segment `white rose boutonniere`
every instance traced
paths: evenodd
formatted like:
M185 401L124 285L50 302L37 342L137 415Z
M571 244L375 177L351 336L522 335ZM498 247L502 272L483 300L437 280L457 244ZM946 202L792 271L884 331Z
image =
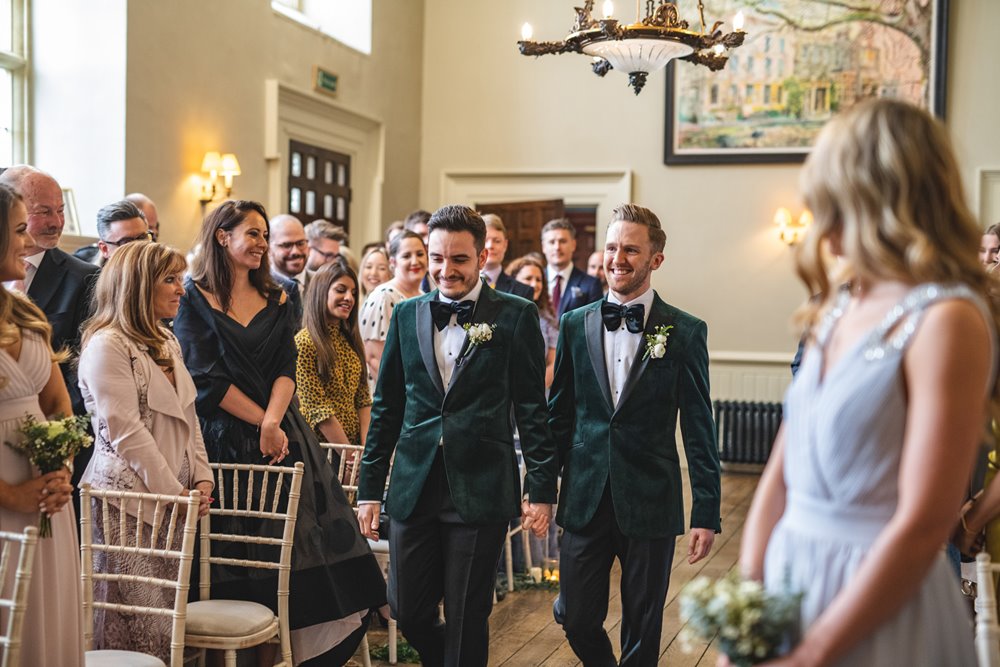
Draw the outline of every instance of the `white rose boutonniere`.
M492 339L492 335L496 325L484 323L474 324L469 323L462 326L467 332L468 341L471 346L477 346Z
M643 358L659 359L665 356L667 342L670 335L670 331L674 328L673 325L661 325L655 329L653 333L646 335L646 346Z

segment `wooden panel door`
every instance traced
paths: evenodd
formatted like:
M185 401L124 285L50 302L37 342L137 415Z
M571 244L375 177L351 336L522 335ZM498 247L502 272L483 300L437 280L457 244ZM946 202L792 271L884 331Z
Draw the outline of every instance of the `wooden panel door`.
M541 229L549 220L564 217L565 207L562 199L536 201L497 203L476 203L475 208L481 213L491 213L499 216L506 226L509 243L505 259L505 263L529 253L541 251Z
M289 212L305 224L321 218L343 227L346 233L350 233L351 169L350 156L300 142L291 139L288 180Z

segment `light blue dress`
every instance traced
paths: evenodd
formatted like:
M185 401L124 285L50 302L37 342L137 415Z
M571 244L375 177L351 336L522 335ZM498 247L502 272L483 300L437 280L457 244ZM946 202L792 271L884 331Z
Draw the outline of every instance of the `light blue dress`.
M868 336L864 336L820 378L825 345L849 298L846 290L817 330L817 346L811 349L784 400L786 420L784 471L787 492L785 512L771 536L765 559L765 583L769 589L803 591L802 629L808 628L850 581L896 509L899 492L898 480L908 406L901 363L906 349L927 307L938 300L958 298L975 303L988 323L992 321L983 302L966 287L927 284L915 287ZM914 596L894 617L882 624L837 663L845 666L975 666L972 618L961 597L958 583L942 551ZM908 567L904 559L893 567Z

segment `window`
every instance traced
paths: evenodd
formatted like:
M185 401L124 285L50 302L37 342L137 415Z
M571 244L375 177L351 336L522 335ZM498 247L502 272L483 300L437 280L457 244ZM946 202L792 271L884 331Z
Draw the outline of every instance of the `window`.
M271 0L271 6L274 11L299 23L322 33L348 46L366 54L370 54L372 45L372 0Z
M290 143L290 155L288 180L289 212L306 224L320 217L343 227L349 232L351 191L350 182L351 160L350 156L293 140Z
M25 29L26 7L25 0L0 0L0 167L27 161L26 121L27 73L27 60L25 52Z

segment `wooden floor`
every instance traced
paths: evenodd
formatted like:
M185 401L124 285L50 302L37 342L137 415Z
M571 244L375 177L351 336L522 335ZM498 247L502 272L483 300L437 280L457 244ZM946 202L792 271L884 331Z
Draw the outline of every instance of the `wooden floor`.
M660 665L713 667L717 654L712 644L695 645L689 654L683 651L677 638L681 628L678 612L678 594L687 582L700 575L719 577L734 567L738 556L740 536L752 496L758 481L758 475L723 474L721 509L723 532L717 536L712 552L708 558L692 566L686 563L687 537L678 542L663 619ZM569 667L581 664L568 645L561 627L554 622L552 615L552 603L556 596L555 592L529 590L511 593L494 607L491 619L490 665L510 667ZM617 653L620 649L619 635L620 605L617 581L620 573L616 562L612 577L612 589L608 616L605 625ZM385 630L370 630L369 639L372 646L386 644ZM689 509L690 499L685 487L685 506ZM385 665L389 664L373 660L372 665Z

